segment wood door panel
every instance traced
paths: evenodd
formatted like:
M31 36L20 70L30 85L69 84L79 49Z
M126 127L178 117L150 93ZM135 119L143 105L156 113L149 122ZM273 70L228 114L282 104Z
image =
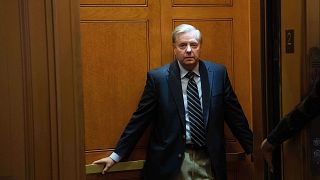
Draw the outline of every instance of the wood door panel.
M139 6L143 5L147 5L147 0L80 0L81 5L82 4L93 5L108 5L112 6L119 5L121 6L126 5L135 5Z
M83 77L85 123L86 151L101 149L106 149L115 147L118 139L136 107L146 79L146 73L149 69L149 64L147 22L93 22L88 23L81 23L82 39ZM136 36L131 36L132 32Z
M158 28L160 24L159 20L160 10L157 2L151 1L140 1L95 1L94 2L84 1L80 6L80 17L82 45L83 73L84 102L85 120L85 154L86 164L90 164L95 160L105 157L113 151L118 140L125 126L128 122L132 114L135 110L145 85L147 71L161 65L160 52L161 47ZM146 132L141 139L132 153L128 160L132 160L145 159L145 149L148 139L148 132ZM108 174L107 178L114 179L124 178L129 179L139 179L140 172L129 172L127 173L116 173ZM94 178L104 178L98 175L94 176L89 175L87 179Z
M199 5L204 6L231 6L232 4L232 0L173 0L172 4L174 5L172 6L178 5L176 6L190 5L195 6Z
M134 7L136 8L130 7L123 7L120 9L112 7L82 7L80 10L80 17L82 21L88 20L95 21L113 21L111 20L118 21L125 21L129 20L134 21L141 21L141 20L145 21L148 19L150 15L148 11L145 11L149 8L141 7Z

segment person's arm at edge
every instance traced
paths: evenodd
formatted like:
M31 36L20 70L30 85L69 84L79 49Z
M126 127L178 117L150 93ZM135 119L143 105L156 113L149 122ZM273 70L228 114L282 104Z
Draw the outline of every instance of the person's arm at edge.
M320 90L320 83L319 81L320 79L319 76L308 96L303 99L296 107L296 108L283 118L271 132L263 142L262 142L260 147L262 151L264 157L269 167L270 172L273 172L272 155L273 151L277 145L279 145L285 141L299 132L304 126L306 124L317 115L319 115L320 109L320 102L319 98Z

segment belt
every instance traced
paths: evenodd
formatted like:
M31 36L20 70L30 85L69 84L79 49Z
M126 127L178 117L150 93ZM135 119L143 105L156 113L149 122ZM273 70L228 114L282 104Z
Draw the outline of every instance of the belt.
M186 144L186 146L184 146L188 149L197 150L207 150L207 145L201 146L200 146L193 144Z

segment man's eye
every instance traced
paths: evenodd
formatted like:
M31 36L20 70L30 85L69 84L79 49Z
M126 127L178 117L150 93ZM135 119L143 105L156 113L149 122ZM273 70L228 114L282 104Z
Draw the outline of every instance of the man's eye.
M180 49L184 49L188 46L185 44L180 44L179 47Z
M198 46L198 44L196 43L192 43L190 44L191 48L197 48Z

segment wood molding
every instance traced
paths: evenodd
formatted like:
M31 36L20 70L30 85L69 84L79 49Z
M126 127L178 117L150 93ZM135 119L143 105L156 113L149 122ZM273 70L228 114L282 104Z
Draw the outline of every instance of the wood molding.
M133 0L122 0L120 3L119 0L93 0L95 1L89 0L80 0L80 7L92 6L97 7L95 6L110 7L147 7L148 5L148 0L135 0L133 3Z
M254 149L253 153L254 161L254 168L253 179L264 179L264 161L260 149L260 145L262 141L265 137L263 124L264 120L263 99L262 101L263 95L263 84L262 71L263 67L262 60L262 34L263 29L261 29L263 15L261 18L261 13L262 1L258 0L250 0L250 44L251 52L250 56L251 60L251 70L252 68L251 74L252 80L251 84L252 92L252 119L253 119L252 123L254 138Z
M219 2L218 0L206 0L206 2L203 2L199 3L199 1L195 0L172 0L172 7L189 7L191 6L195 7L199 6L204 7L232 7L233 5L233 0L223 0L223 2Z
M1 48L0 49L0 82L1 86L0 91L0 140L1 144L0 155L1 162L0 169L0 179L28 179L33 176L28 171L33 169L33 160L28 157L31 148L32 146L27 146L27 141L26 137L30 133L25 131L29 124L27 122L30 118L30 110L26 101L27 98L24 75L26 74L25 69L26 64L22 61L27 58L27 53L24 52L23 46L26 42L24 31L26 23L22 22L22 17L25 13L25 6L22 1L16 0L10 1L0 1L0 14L1 18L0 39Z
M31 60L30 37L29 24L28 5L28 1L19 0L20 14L20 18L21 22L20 27L21 43L23 48L21 48L22 61L23 81L23 92L24 96L23 100L25 129L24 133L25 145L25 151L24 149L26 160L26 178L34 179L35 173L35 164L34 157L35 159L34 136L34 127L33 108L32 104L33 100L32 89L33 89L32 84L32 77Z
M84 131L83 110L82 87L82 77L80 45L80 37L79 0L56 0L53 15L54 50L56 79L56 93L57 97L56 101L57 105L57 118L59 158L59 179L76 179L78 180L85 179L85 175L83 170L84 164Z

